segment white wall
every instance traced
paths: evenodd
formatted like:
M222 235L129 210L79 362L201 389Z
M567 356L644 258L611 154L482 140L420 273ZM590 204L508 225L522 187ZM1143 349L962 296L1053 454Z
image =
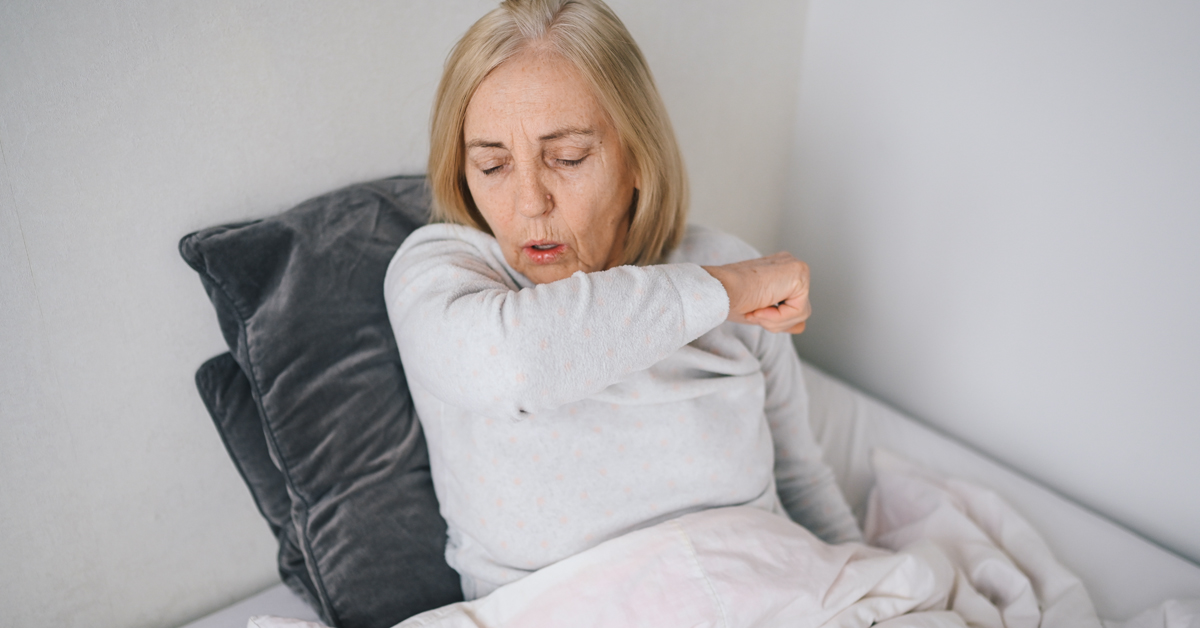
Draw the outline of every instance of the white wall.
M1171 549L1200 562L1200 149L1200 5L1185 0L1136 2L1016 0L1005 2L814 0L808 12L802 64L793 206L785 218L785 244L812 264L815 317L798 344L804 357Z
M204 359L223 350L216 322L197 279L176 254L176 241L187 232L218 223L272 214L312 195L355 181L424 169L428 108L444 56L458 35L493 2L474 0L427 2L210 1L206 2L7 0L0 4L0 526L0 607L5 625L173 626L274 583L273 542L218 439L192 385L192 373ZM761 248L774 249L794 120L802 2L782 0L741 5L717 0L645 2L612 2L643 46L663 89L692 172L695 218L734 231Z

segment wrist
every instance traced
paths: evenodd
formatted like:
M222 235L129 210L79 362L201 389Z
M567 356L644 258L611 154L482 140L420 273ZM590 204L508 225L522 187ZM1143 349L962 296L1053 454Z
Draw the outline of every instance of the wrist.
M723 266L700 266L711 276L719 281L725 290L729 306L729 315L732 316L740 312L740 304L737 297L737 284L733 273Z

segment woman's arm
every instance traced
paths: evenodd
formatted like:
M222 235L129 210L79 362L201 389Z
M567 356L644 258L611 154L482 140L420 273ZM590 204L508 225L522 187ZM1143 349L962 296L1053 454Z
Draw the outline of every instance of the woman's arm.
M765 410L775 447L775 476L780 499L789 516L828 543L862 541L862 535L830 468L823 462L821 448L812 434L808 419L808 398L800 363L788 334L762 333L757 353L762 365L766 387Z
M720 251L714 258L726 264L705 268L727 287L731 303L729 320L756 324L766 330L744 330L743 337L760 362L765 382L764 410L771 431L775 452L775 478L780 499L789 516L827 542L861 541L862 536L830 469L823 461L821 449L812 434L808 420L808 398L800 363L788 334L767 332L801 332L811 311L808 300L809 269L804 263L785 253L762 257L750 246L731 236L709 232L693 257L702 257L704 252Z
M490 237L470 228L435 224L414 232L391 261L385 281L385 299L407 376L443 401L485 416L511 417L552 408L590 396L635 371L646 369L724 321L730 312L723 284L695 263L642 267L624 266L597 273L580 273L556 282L521 288L503 269L489 245Z

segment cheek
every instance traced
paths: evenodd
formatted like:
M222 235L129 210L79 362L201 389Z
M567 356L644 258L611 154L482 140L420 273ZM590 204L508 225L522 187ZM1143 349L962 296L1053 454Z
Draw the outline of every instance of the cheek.
M501 196L492 184L481 175L468 173L467 178L467 185L475 205L495 235L499 237L511 220L502 209L502 205L498 202Z
M593 208L592 223L598 225L603 225L615 234L615 226L623 221L630 209L629 204L632 197L632 189L631 178L618 171L607 170L595 181L596 187L591 191Z
M615 163L610 157L608 161L600 164L588 177L580 181L577 192L581 198L587 198L586 203L592 210L594 222L610 222L621 217L628 208L628 199L632 191L631 178L625 174L619 161Z
M623 190L623 181L616 177L605 176L595 178L573 190L577 195L573 204L576 211L570 213L570 218L564 217L579 241L580 248L586 253L589 258L602 257L607 258L609 250L614 244L620 225L628 210L628 197L633 190Z

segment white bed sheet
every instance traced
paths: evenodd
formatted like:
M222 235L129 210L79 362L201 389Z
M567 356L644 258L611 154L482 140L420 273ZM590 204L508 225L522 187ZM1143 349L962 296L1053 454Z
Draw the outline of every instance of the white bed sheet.
M812 428L856 515L862 516L871 482L870 448L884 447L947 476L964 479L996 491L1037 529L1061 562L1082 580L1096 605L1097 615L1108 620L1124 620L1172 598L1200 598L1200 567L1075 504L976 452L851 388L807 364L803 372L809 387Z
M824 448L825 454L860 521L864 512L872 478L870 459L872 448L883 447L945 475L964 479L990 488L1006 500L1039 531L1061 562L1084 582L1101 619L1126 620L1169 599L1200 598L1200 567L1176 556L882 404L814 368L804 367L810 394L812 429ZM270 615L316 621L316 614L281 584L184 627L187 628L243 628L251 615Z
M1034 526L1066 568L1078 575L1090 593L1100 618L1122 621L1170 599L1200 598L1200 567L1179 557L933 430L806 364L805 375L810 395L810 414L814 433L823 446L826 457L861 522L872 477L869 458L872 447L883 447L944 475L962 479L993 489Z
M288 617L315 622L320 622L316 612L284 585L280 583L241 601L188 624L183 628L245 628L250 617L256 615L272 615L280 617Z

